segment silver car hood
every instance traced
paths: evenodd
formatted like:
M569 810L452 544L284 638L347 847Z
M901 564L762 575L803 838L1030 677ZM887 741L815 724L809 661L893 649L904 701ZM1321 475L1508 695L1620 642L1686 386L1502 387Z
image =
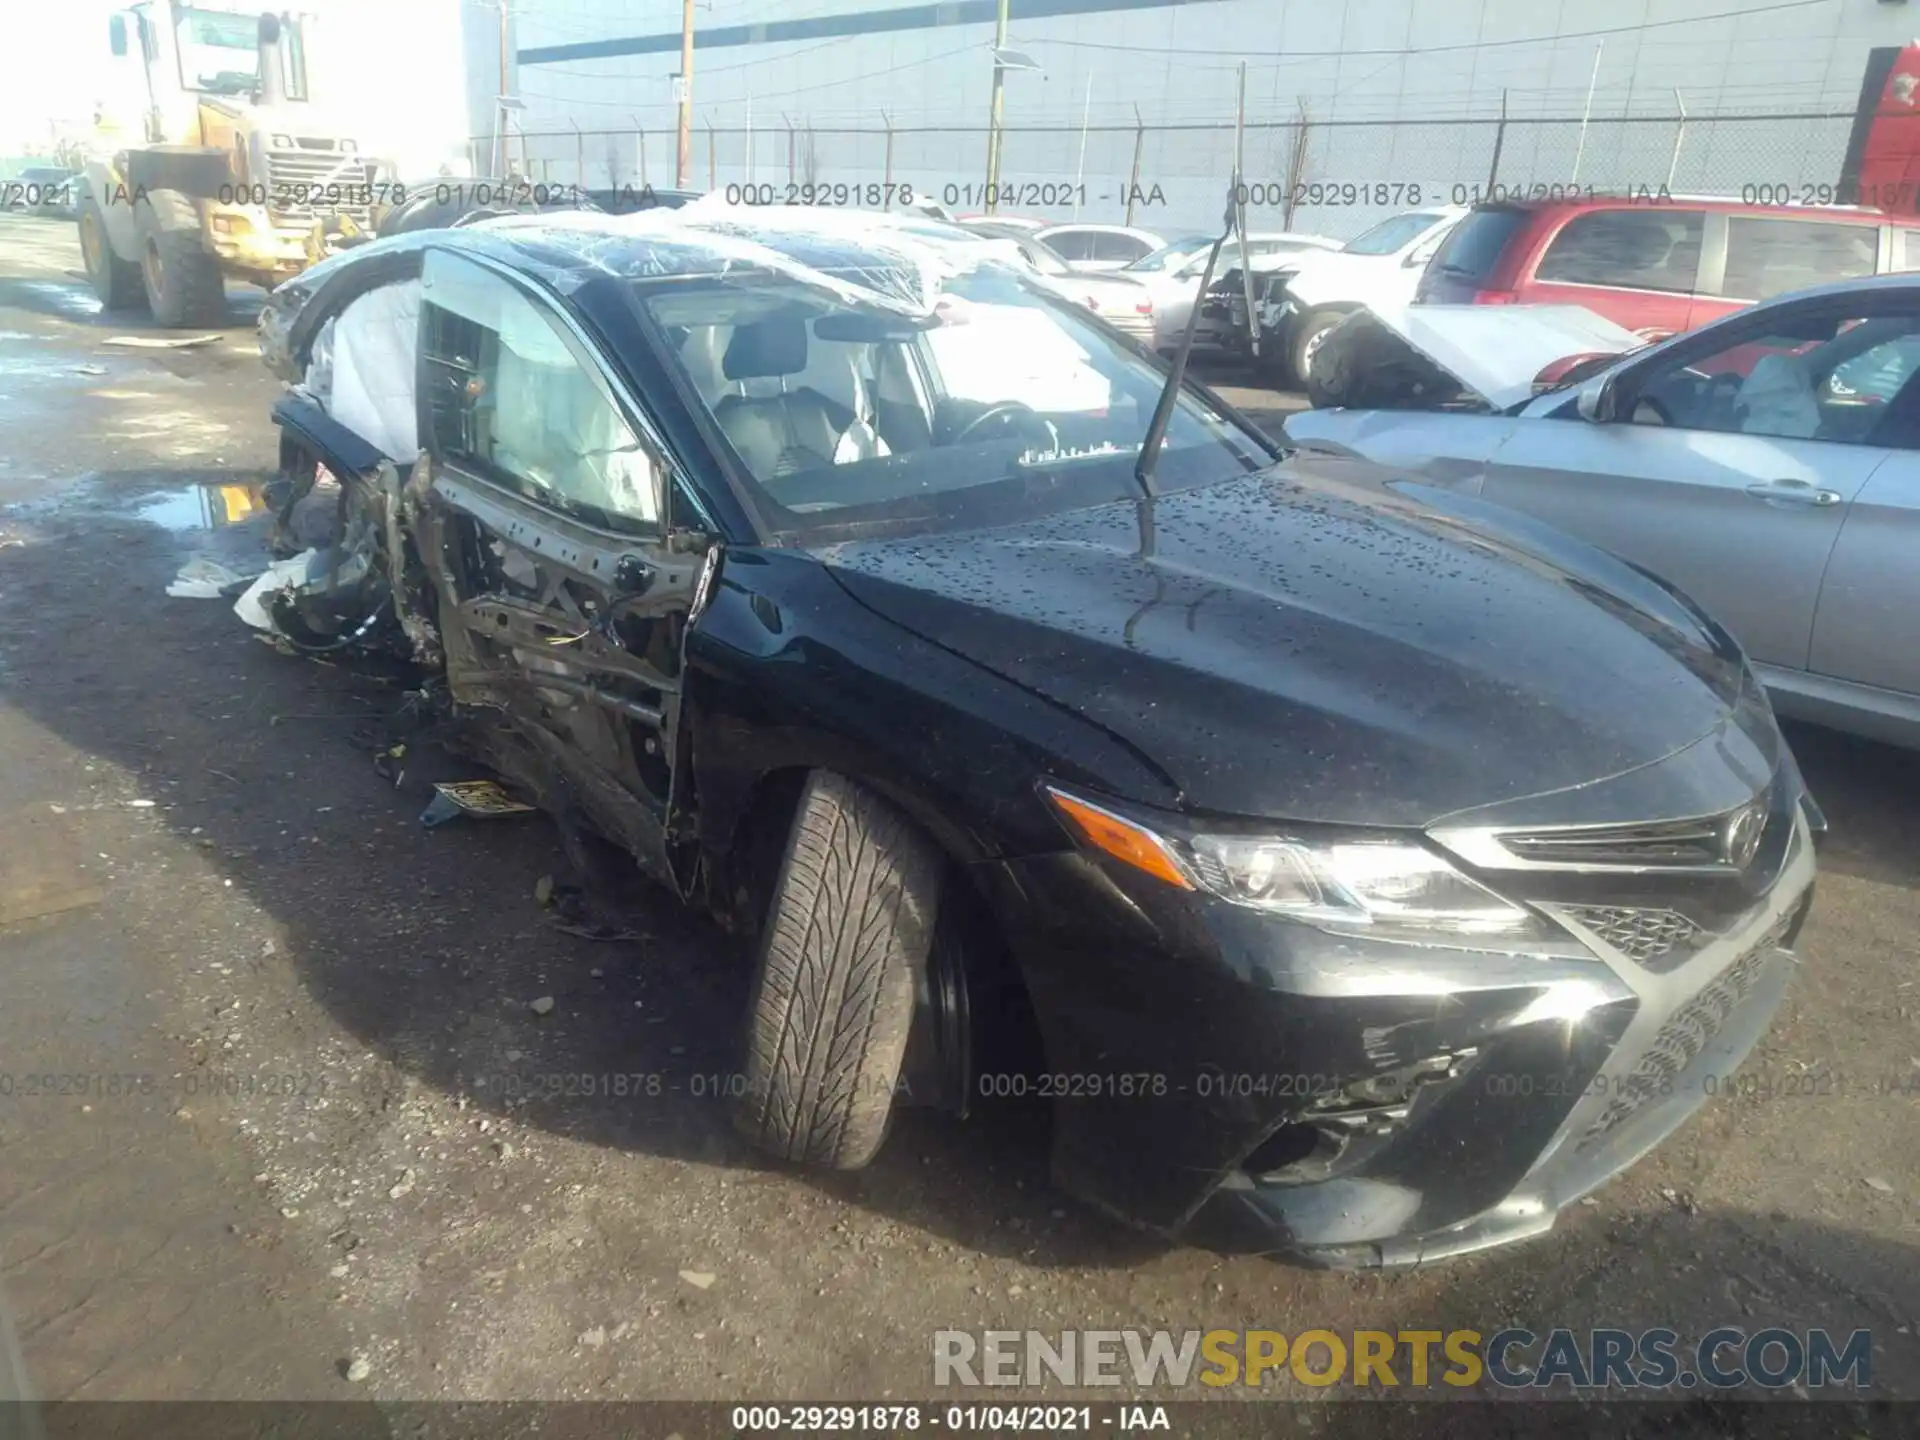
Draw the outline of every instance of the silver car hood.
M1642 338L1583 307L1571 305L1528 305L1506 306L1413 304L1366 307L1368 315L1379 325L1497 411L1528 400L1540 371L1556 361L1583 354L1618 354L1645 344Z

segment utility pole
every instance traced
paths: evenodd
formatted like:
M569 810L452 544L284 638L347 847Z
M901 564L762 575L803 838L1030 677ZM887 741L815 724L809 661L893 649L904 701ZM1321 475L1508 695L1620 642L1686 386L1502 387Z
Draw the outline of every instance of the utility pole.
M989 214L996 213L1001 152L1004 74L1005 68L1001 62L1001 55L1007 44L1010 0L998 0L994 44L994 69L992 83L986 182L985 211Z
M510 112L507 103L511 93L510 80L510 49L508 0L497 0L499 28L499 77L496 110L496 125L494 173L504 178L509 161L508 140L506 129Z
M510 94L509 46L509 11L506 0L499 0L498 8L499 24L499 94L503 98Z
M677 164L677 187L684 189L690 187L693 59L695 0L682 0L681 64L680 69L681 89L678 119Z

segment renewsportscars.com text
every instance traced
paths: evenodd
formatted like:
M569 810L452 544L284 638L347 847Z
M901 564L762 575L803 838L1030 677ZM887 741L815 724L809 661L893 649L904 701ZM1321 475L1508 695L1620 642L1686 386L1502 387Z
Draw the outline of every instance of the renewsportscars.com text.
M1233 1330L937 1331L933 1338L933 1379L940 1387L1132 1386L1136 1388L1256 1387L1269 1383L1390 1388L1473 1387L1487 1381L1501 1388L1655 1389L1842 1388L1857 1392L1871 1389L1871 1332L1721 1327L1690 1340L1667 1328L1638 1331L1601 1327L1585 1330L1353 1330Z

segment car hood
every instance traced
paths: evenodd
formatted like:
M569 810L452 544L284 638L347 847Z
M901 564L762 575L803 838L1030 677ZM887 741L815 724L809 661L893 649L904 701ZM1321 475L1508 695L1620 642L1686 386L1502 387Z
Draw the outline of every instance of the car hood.
M1543 370L1571 356L1620 354L1643 345L1641 337L1580 305L1499 306L1424 304L1376 304L1365 307L1366 321L1342 329L1349 339L1370 345L1373 366L1393 361L1387 349L1409 351L1447 375L1495 409L1505 409L1529 399ZM1363 327L1380 333L1361 340Z
M1241 480L989 530L846 542L815 552L851 596L905 628L1100 726L1160 769L1187 808L1218 813L1391 826L1424 826L1455 812L1588 785L1668 758L1725 724L1749 689L1739 652L1682 600L1630 567L1502 509L1443 493L1403 495L1360 461L1288 462ZM1763 705L1752 745L1773 753L1772 726Z

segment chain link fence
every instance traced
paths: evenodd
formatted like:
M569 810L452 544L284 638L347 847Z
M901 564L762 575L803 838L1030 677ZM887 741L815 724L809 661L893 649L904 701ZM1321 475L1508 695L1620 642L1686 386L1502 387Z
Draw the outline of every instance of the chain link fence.
M1853 114L1823 111L1800 113L1409 121L1323 121L1307 118L1246 125L1241 141L1250 228L1316 231L1343 238L1409 206L1472 202L1505 194L1706 194L1822 204L1835 198ZM694 125L689 184L755 202L896 206L906 190L958 213L984 211L987 127L808 126L728 127ZM1180 231L1217 224L1234 167L1235 129L1225 124L1004 127L998 210ZM674 185L677 136L670 116L659 129L551 130L508 137L512 169L535 181L600 190ZM492 137L475 137L476 170L491 171Z

